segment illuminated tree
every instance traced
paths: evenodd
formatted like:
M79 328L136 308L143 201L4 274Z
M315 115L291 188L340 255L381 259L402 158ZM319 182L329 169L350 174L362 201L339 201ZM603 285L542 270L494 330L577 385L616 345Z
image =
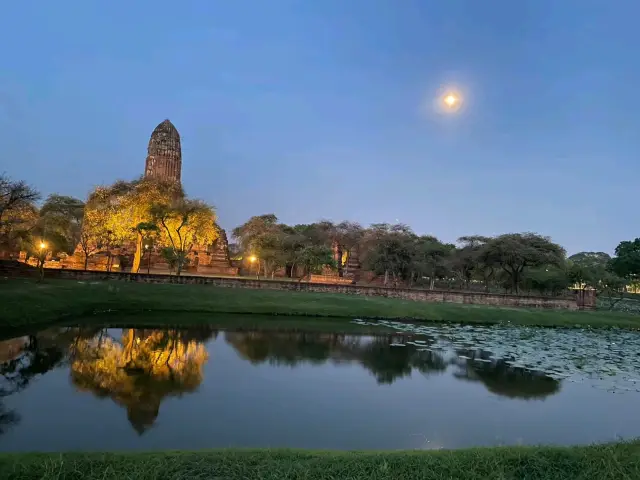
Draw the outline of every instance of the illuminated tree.
M87 270L89 257L93 254L97 252L101 244L100 239L100 234L102 230L101 224L94 214L96 211L89 211L84 214L80 231L78 245L83 253L84 257L84 270ZM109 270L110 264L108 261L107 270Z
M37 217L37 209L35 203L40 197L39 193L23 181L15 181L4 175L0 174L0 249L8 251L17 251L21 249L24 243L29 241L29 235L36 223Z
M15 207L4 213L3 219L0 223L0 251L4 251L16 253L22 250L29 250L29 246L32 241L32 234L38 222L38 210L34 205L26 204Z
M258 257L259 267L259 272L262 265L265 276L270 272L273 273L277 265L281 263L286 256L284 250L282 241L283 231L276 216L272 214L266 214L252 217L246 222L233 230L233 235L237 239L244 254Z
M92 232L96 244L106 244L105 239L112 241L114 245L135 244L135 254L132 268L132 272L137 272L139 268L142 254L142 241L143 233L135 227L142 223L154 221L151 211L153 206L168 205L185 197L180 185L174 182L163 182L152 179L140 179L132 182L119 181L108 187L97 187L91 195L87 203L87 209L92 219L91 223L98 226L97 230Z
M175 264L178 277L183 268L188 262L188 256L195 245L209 246L219 237L218 227L215 222L215 214L212 207L199 200L189 200L181 199L169 205L162 203L154 204L151 209L153 221L159 228L159 236L158 240Z

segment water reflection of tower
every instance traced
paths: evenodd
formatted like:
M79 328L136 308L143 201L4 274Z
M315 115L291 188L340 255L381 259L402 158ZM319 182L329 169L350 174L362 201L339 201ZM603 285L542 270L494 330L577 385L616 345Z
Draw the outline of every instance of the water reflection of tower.
M104 331L92 338L77 343L72 360L71 372L74 385L81 390L89 391L101 398L107 397L127 409L127 416L132 426L140 435L153 425L158 415L162 401L169 396L178 396L195 391L202 381L204 365L208 359L208 353L203 342L207 337L201 328L194 332L174 330L123 329L120 343ZM217 332L209 329L209 338ZM204 339L199 341L193 338Z

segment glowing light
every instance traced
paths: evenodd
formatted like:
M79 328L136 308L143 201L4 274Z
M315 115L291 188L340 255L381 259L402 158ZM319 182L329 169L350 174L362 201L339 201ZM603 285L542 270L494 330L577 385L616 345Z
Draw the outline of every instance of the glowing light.
M39 246L41 250L45 248L46 248L46 244L45 242L41 242Z
M457 113L463 109L463 105L465 102L465 97L460 89L450 84L440 88L434 97L432 97L433 107L436 112L447 115L451 115L453 113Z
M256 256L253 255L249 257L250 262L252 262L252 263L256 261L257 260Z
M452 107L458 102L458 98L454 95L450 93L449 94L445 96L444 101L445 102L447 106Z

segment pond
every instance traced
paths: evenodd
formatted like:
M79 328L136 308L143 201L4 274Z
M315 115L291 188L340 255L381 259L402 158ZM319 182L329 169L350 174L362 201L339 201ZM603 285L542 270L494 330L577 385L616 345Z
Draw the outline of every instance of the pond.
M490 445L533 444L585 444L640 436L640 333L618 330L600 331L418 325L354 320L352 333L325 333L316 331L220 330L206 326L180 329L55 327L0 342L0 451L23 451L197 449L221 447L284 447L330 449L432 449Z

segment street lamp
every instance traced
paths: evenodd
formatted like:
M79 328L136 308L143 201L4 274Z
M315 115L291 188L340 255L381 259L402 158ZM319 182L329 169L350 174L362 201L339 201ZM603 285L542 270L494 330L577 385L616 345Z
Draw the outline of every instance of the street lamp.
M39 281L42 282L44 277L44 264L46 257L47 252L45 250L47 246L45 242L42 239L39 245L39 247L38 264L39 272Z
M150 246L149 244L145 244L144 248L147 253L147 260L148 258L147 265L147 273L149 276L150 272Z
M250 263L253 264L257 261L257 257L255 255L251 255L249 258ZM259 265L258 268L256 271L256 279L259 279Z

